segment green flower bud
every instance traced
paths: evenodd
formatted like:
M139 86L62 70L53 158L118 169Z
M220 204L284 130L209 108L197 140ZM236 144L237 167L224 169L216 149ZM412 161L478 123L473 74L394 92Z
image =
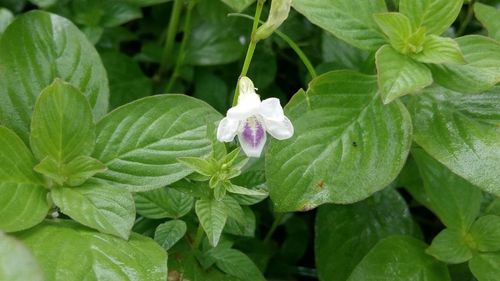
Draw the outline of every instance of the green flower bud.
M270 12L269 16L267 20L263 25L258 28L256 32L255 39L257 41L265 39L271 35L287 18L290 11L291 5L292 0L273 0L271 4Z

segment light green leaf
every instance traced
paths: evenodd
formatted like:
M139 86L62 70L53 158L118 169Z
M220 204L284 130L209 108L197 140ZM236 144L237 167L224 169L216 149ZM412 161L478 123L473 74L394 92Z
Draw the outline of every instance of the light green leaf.
M23 142L14 132L7 128L0 126L0 154L2 160L0 164L0 230L11 232L17 231L29 228L41 222L47 214L50 207L46 199L47 191L43 186L43 182L40 176L33 171L35 160L32 154Z
M176 159L185 166L190 169L202 175L207 176L211 176L217 173L218 169L218 167L213 164L218 164L215 162L211 162L202 158L194 157L180 157Z
M476 249L482 252L492 252L500 250L500 217L495 215L487 215L481 217L476 221L475 221L470 230L470 235L474 241L474 245Z
M93 151L95 140L95 126L90 107L85 97L73 86L58 79L56 79L53 83L42 91L36 103L32 117L30 142L33 153L40 161L48 156L60 163L68 163L76 157L82 155L90 155Z
M438 86L434 86L425 90L422 94L414 97L409 106L414 122L414 140L429 154L447 167L454 173L458 175L487 192L500 195L500 179L496 168L500 166L500 129L498 125L500 118L500 87L492 91L474 95L470 95L453 92Z
M227 191L232 193L244 195L264 197L268 195L268 193L262 190L258 190L250 189L239 186L232 184L227 186Z
M428 33L439 35L446 31L455 20L459 13L463 4L463 0L400 0L399 7L399 11L409 17L414 29L421 27L425 27Z
M500 42L500 9L493 7L480 3L476 2L474 5L474 12L479 21L483 24L487 30L490 37Z
M193 208L194 199L192 196L169 187L167 187L144 192L133 193L137 209L137 213L145 217L153 219L170 218L179 218L187 214Z
M160 188L183 178L192 172L176 160L180 157L201 157L208 156L211 151L211 143L206 134L206 124L214 122L221 119L221 115L205 103L184 95L157 95L138 100L114 110L100 121L97 125L97 141L93 156L101 161L109 169L105 172L98 174L94 177L109 184L134 191L143 191Z
M320 280L343 281L349 277L355 267L376 243L381 239L394 234L410 234L415 233L415 226L408 208L403 198L394 189L388 188L363 201L350 205L323 205L318 210L315 225L315 249L316 263Z
M213 200L207 199L200 199L196 201L195 208L196 213L199 220L206 234L207 234L208 240L213 247L217 246L223 229L225 225L228 215L224 202L220 201Z
M437 261L432 257L426 254L424 251L427 245L421 241L408 236L392 236L379 241L355 268L348 281L371 281L380 280L403 281L411 280L418 281L445 281L450 280L450 278L446 265Z
M496 281L500 275L500 252L493 253L480 253L472 258L469 263L469 267L472 272L478 281Z
M467 244L467 240L466 233L462 231L458 230L448 229L443 229L432 241L431 246L427 248L426 252L441 261L452 264L456 264L465 262L471 259L473 255L472 251Z
M308 210L324 203L353 203L364 199L385 187L393 181L403 166L409 151L411 140L411 122L408 112L399 101L384 106L377 94L376 77L345 71L325 73L311 82L307 93L300 91L294 96L284 110L294 125L295 131L294 137L285 141L272 140L266 154L266 175L272 200L277 211ZM387 163L381 166L380 162Z
M39 164L34 167L34 170L53 180L58 184L61 185L76 186L83 184L88 179L97 173L105 171L106 167L99 161L89 156L78 156L72 160L67 164L63 164L56 161L53 157L47 156Z
M362 49L375 50L384 44L385 40L383 35L379 30L372 16L374 13L388 12L384 0L363 1L365 0L318 0L314 1L306 0L295 0L291 2L293 7L302 14L311 22L332 33L337 37L347 42L352 45Z
M154 236L155 241L158 243L167 251L181 239L185 235L187 228L187 226L185 222L181 220L172 220L161 224L156 228Z
M432 84L432 75L429 69L424 65L410 58L395 51L392 47L385 45L376 52L376 62L378 77L378 82L381 95L384 104L387 104L404 95L415 93Z
M462 53L458 44L454 39L432 35L428 35L425 40L423 45L423 49L420 53L414 54L411 57L420 62L436 64L450 63L465 64L465 59Z
M15 239L0 232L0 280L11 281L42 281L44 280L42 271L37 262L25 245Z
M108 102L108 83L106 73L98 54L82 33L69 21L59 16L40 11L32 11L19 17L7 28L0 41L0 60L2 64L0 68L0 123L12 128L27 144L29 132L32 110L36 99L42 90L54 81L58 77L70 83L81 91L87 98L93 110L94 118L101 118L107 110Z
M257 0L222 0L223 4L224 3L233 9L234 11L239 12L243 11L244 10L249 6Z
M10 10L4 8L0 8L0 39L1 37L1 36L9 24L14 20L14 16Z
M469 35L455 39L459 46L468 64L462 65L453 64L439 65L429 65L432 71L434 79L438 84L458 92L471 93L476 93L489 90L496 84L500 82L500 43L487 37L476 35Z
M124 239L128 239L132 227L135 219L135 211L134 202L131 194L126 190L90 181L79 187L75 188L62 187L53 189L51 193L54 204L60 208L61 212L82 224L98 230L103 233L115 235Z
M378 13L373 15L375 21L380 28L388 38L388 41L394 49L401 53L406 53L409 51L407 46L408 42L408 39L413 33L411 24L408 18L404 14L392 12L388 13Z
M255 264L248 256L241 252L237 250L233 249L220 249L222 250L213 251L212 257L215 259L217 267L227 274L234 276L244 281L264 281L266 280L262 274L259 269Z
M41 265L47 280L56 281L89 281L112 280L143 281L153 281L164 280L167 275L167 257L165 251L150 238L132 233L128 241L109 235L97 232L70 221L58 220L60 221L48 221L36 227L18 234L19 238L32 250L35 257Z
M448 228L455 229L465 233L469 228L479 214L480 210L482 196L480 189L474 186L467 181L453 173L446 167L434 159L423 150L416 148L412 150L412 155L416 161L422 178L424 183L424 192L427 199L427 205L440 219Z

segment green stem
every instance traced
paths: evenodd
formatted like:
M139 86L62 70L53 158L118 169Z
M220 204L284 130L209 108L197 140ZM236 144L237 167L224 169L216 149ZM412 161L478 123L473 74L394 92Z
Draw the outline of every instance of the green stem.
M162 59L160 67L160 75L162 75L167 71L170 66L170 63L173 56L173 50L174 42L178 27L178 24L183 5L183 0L174 0L173 8L172 9L170 19L168 26L164 49L162 55Z
M258 0L255 15L253 19L253 23L250 42L247 51L242 69L239 77L245 76L247 75L249 67L253 57L256 46L258 42L255 38L255 34L257 30L260 18L264 4L265 0ZM232 106L236 106L239 94L239 78L236 87Z
M183 28L183 36L178 55L175 65L174 70L169 81L165 91L167 94L171 90L179 74L180 69L184 63L185 51L186 46L191 33L191 24L192 12L196 2L195 0L190 0L188 4L186 15Z
M192 249L194 250L198 249L201 242L202 237L204 232L202 227L200 223L199 225L196 234L195 238L192 244Z
M474 8L473 10L475 0L471 0L469 4L468 3L468 8L466 17L462 23L461 24L456 34L457 37L459 37L463 35L467 27L472 19L474 15Z
M285 213L276 213L276 215L272 225L271 226L271 227L267 233L263 241L265 242L263 243L268 243L270 240L275 231L280 224L282 220Z

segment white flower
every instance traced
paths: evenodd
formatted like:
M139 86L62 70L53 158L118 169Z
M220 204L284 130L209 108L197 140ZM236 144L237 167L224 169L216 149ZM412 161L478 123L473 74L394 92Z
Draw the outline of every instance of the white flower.
M217 132L217 139L222 142L231 142L237 134L241 146L246 155L250 157L260 157L262 151L266 142L266 132L278 140L282 140L287 139L293 136L294 130L293 126L290 121L285 115L278 98L271 98L261 101L259 96L256 92L252 81L247 77L241 77L239 83L239 95L237 105L228 110L227 115L219 124Z

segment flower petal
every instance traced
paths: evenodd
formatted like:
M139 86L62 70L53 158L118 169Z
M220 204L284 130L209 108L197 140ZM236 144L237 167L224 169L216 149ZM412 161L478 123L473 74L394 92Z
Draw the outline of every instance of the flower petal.
M248 157L260 157L262 151L265 145L266 141L266 132L263 125L261 121L254 117L249 117L243 125L243 129L238 133L238 138L241 146L243 150Z
M238 120L226 117L220 121L217 131L217 139L222 142L230 142L233 140L237 133L239 125L240 122Z
M281 107L279 99L275 98L268 98L261 102L259 110L260 115L265 119L269 119L277 121L281 121L285 118L283 110L283 108Z
M264 123L266 128L266 130L270 135L279 140L282 140L287 139L292 137L294 133L294 129L292 124L290 120L286 117L284 116L283 120L278 121L271 119L264 119Z

